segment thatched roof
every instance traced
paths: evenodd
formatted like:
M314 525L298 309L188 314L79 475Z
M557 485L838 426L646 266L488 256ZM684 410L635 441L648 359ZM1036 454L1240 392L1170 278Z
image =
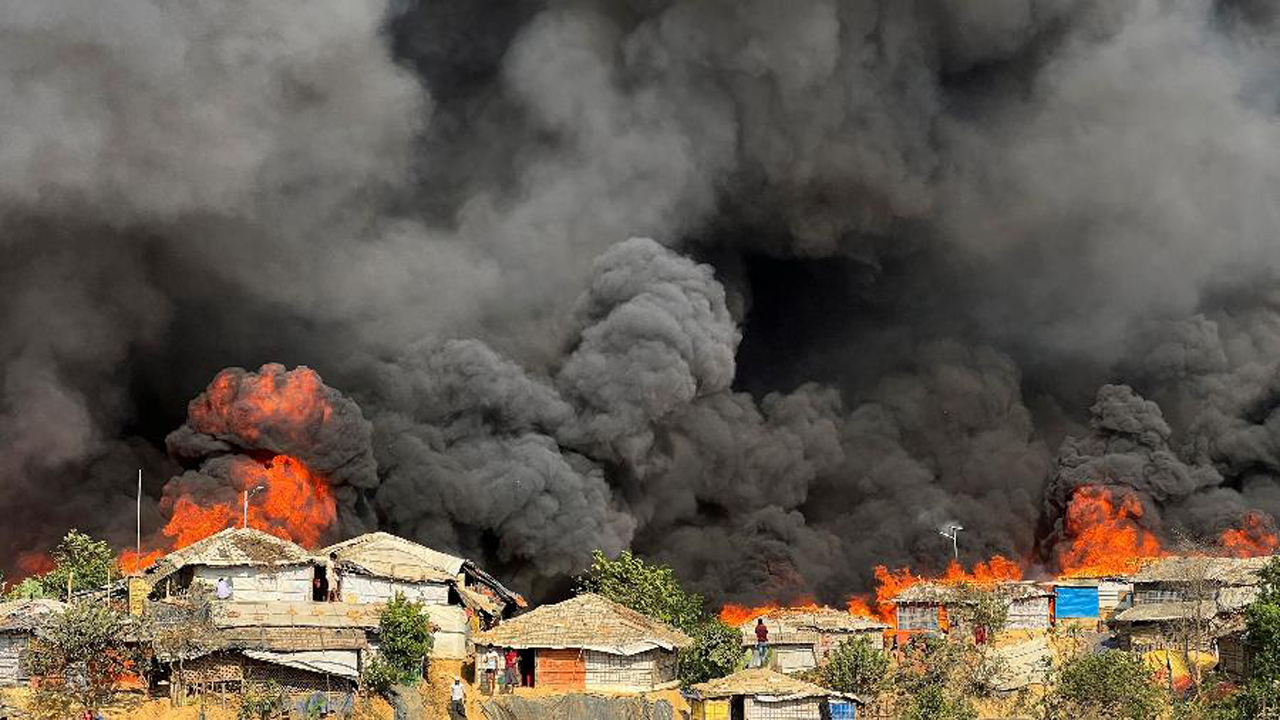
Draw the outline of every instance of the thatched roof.
M475 644L498 647L563 649L570 648L590 649L620 655L633 655L654 648L672 650L692 645L692 639L673 628L596 594L585 593L564 602L541 606L529 612L502 622L497 627L473 636Z
M30 632L41 626L51 615L61 612L67 608L65 604L56 600L37 599L33 600L20 600L0 603L0 632L21 633Z
M1131 578L1134 583L1166 583L1207 581L1217 585L1232 586L1255 585L1259 582L1257 571L1261 569L1271 560L1270 556L1249 558L1181 557L1164 558L1149 565Z
M755 645L754 629L758 618L763 618L769 631L770 644L799 644L810 645L816 643L821 635L848 635L864 632L874 632L887 629L888 625L873 619L832 608L823 607L810 609L790 608L779 608L754 616L740 624L744 645Z
M741 670L730 675L694 685L690 688L698 699L712 699L736 696L748 696L778 700L793 700L811 698L844 697L856 700L861 702L861 698L831 690L781 674L771 670L762 668Z
M368 649L367 631L357 628L242 627L222 630L217 632L217 645L222 648L233 649L252 649L285 652Z
M317 553L317 560L322 562L334 552L343 571L408 582L423 582L452 583L461 590L461 584L456 581L460 573L466 574L487 587L502 602L522 607L526 605L524 598L504 586L469 560L444 553L385 532L372 532L326 547ZM471 604L494 616L501 613L502 608L492 600L487 603L471 598Z
M893 604L951 604L964 602L966 585L922 582L907 588L891 599ZM1035 583L1018 582L1014 583L1001 583L985 589L992 590L1010 602L1042 597L1052 597L1053 593L1046 587Z
M252 528L228 528L181 549L162 557L146 570L144 576L152 585L186 566L230 567L235 566L289 566L313 564L314 560L309 552L294 543Z

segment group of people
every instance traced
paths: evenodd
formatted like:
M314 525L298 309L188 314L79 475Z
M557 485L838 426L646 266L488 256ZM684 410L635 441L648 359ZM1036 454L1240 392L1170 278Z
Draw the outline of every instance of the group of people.
M490 695L494 694L496 688L505 693L509 693L522 684L519 663L519 654L515 649L507 648L501 655L496 648L489 648L486 652L482 653L478 661L483 671L481 678L481 687L483 692ZM503 671L499 674L500 665Z

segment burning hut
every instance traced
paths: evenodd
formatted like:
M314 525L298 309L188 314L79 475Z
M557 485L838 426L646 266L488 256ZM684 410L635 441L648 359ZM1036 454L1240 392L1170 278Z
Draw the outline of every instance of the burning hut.
M946 633L951 628L953 619L962 606L971 601L966 593L970 586L960 584L918 583L904 590L891 600L895 608L898 635L914 633ZM1005 630L1030 630L1047 629L1052 623L1053 592L1038 584L1026 582L1009 582L992 586L992 590L1007 601L1008 613Z
M252 528L228 528L162 557L143 572L143 579L149 585L151 598L159 598L188 588L197 582L212 588L222 578L228 579L232 600L258 602L301 602L313 600L313 582L317 570L312 554L296 544Z
M526 603L520 595L511 591L470 561L440 552L384 532L376 532L359 536L326 548L318 553L317 562L322 563L331 553L335 555L341 575L340 597L343 602L352 604L385 603L400 593L409 599L424 603L435 627L433 653L438 657L460 659L466 657L469 629L466 610L484 618L489 625Z
M832 649L845 639L860 636L869 637L878 647L881 643L881 635L889 626L873 619L830 608L780 608L753 616L739 625L745 647L754 647L756 643L754 628L758 618L763 618L769 631L769 647L772 659L771 667L785 673L792 673L813 668L824 662Z
M1257 595L1259 579L1256 573L1272 559L1264 556L1251 558L1171 557L1152 564L1133 576L1133 605L1115 615L1110 623L1124 648L1143 652L1166 649L1184 649L1211 650L1215 639L1243 628L1243 612Z
M692 640L675 629L598 595L586 593L563 602L539 607L527 613L502 622L497 627L474 636L475 645L497 648L513 648L521 651L521 665L531 686L565 691L614 690L641 692L676 687L676 650L692 645Z
M824 720L828 718L857 718L858 708L865 706L863 698L830 690L766 669L746 669L721 678L694 685L691 689L692 720Z
M0 603L0 686L24 683L28 679L22 666L22 658L36 631L49 616L62 611L66 606L62 603L51 600L21 600L9 602Z

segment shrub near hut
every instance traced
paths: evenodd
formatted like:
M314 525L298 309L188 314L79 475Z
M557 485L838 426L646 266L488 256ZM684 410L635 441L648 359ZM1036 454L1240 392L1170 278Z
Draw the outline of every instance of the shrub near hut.
M364 672L363 681L366 687L376 692L385 693L395 684L410 684L423 676L424 664L432 651L433 641L431 623L422 603L407 600L402 593L397 593L380 613L379 634L380 652L369 663Z
M94 711L109 703L116 693L117 679L135 667L135 660L126 642L126 618L106 605L82 602L71 605L51 619L44 632L33 641L31 647L24 657L27 672L38 680L38 689L33 702L33 714L39 717L71 717L77 709Z

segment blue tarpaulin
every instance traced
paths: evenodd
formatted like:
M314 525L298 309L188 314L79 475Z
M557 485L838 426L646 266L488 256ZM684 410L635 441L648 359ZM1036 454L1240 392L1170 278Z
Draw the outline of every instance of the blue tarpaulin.
M1099 616L1099 603L1098 588L1094 586L1077 587L1067 586L1061 586L1056 589L1055 615L1059 618L1095 618Z
M855 704L849 701L832 699L829 703L830 716L831 720L856 720L857 716L857 708Z

